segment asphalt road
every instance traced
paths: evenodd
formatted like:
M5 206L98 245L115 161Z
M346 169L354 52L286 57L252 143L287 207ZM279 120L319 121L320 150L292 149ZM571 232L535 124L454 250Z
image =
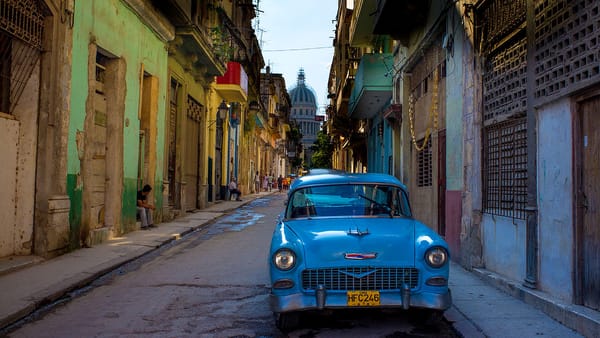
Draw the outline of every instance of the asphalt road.
M94 283L92 287L80 291L78 296L68 303L57 304L49 309L44 316L35 319L10 334L11 337L282 337L456 337L450 325L444 322L435 327L425 325L414 314L398 311L347 311L330 314L308 314L303 317L302 327L285 335L276 328L268 304L269 283L267 263L270 238L284 195L275 194L255 201L221 218L203 229L118 269Z

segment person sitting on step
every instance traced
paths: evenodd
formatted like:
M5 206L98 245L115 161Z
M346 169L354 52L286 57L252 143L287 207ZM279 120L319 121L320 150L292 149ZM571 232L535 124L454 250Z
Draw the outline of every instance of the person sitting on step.
M238 189L235 176L234 178L233 176L229 184L229 188L230 196L236 195L236 201L241 201L241 191Z

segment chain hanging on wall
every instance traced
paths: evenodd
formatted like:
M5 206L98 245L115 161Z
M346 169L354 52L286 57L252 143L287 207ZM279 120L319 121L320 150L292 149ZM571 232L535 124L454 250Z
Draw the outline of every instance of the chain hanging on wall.
M438 105L439 72L439 69L440 68L436 67L433 74L433 85L432 100L430 109L429 114L429 125L426 129L424 138L422 143L420 146L417 142L416 139L414 123L415 122L414 109L414 95L410 93L409 99L408 112L409 120L409 124L411 135L412 142L415 148L419 152L426 148L428 142L430 137L434 130L437 130L438 126L438 116L439 112Z

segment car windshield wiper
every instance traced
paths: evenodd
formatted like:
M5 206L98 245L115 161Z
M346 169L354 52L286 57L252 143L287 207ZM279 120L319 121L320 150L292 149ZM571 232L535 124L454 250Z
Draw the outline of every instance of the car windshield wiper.
M364 195L360 194L358 196L374 204L376 208L377 207L383 209L389 214L389 216L393 218L393 211L391 207L389 205L378 202ZM372 210L375 208L371 207L371 211Z

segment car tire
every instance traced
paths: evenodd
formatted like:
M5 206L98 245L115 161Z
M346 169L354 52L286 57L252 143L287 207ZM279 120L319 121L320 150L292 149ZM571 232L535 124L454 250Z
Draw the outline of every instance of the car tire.
M299 313L293 312L287 312L283 313L275 313L276 319L276 324L277 328L283 332L288 332L298 327L300 321L300 317Z
M420 322L428 326L435 326L440 324L440 323L444 318L444 311L440 310L428 309L419 309L418 313L419 319Z

